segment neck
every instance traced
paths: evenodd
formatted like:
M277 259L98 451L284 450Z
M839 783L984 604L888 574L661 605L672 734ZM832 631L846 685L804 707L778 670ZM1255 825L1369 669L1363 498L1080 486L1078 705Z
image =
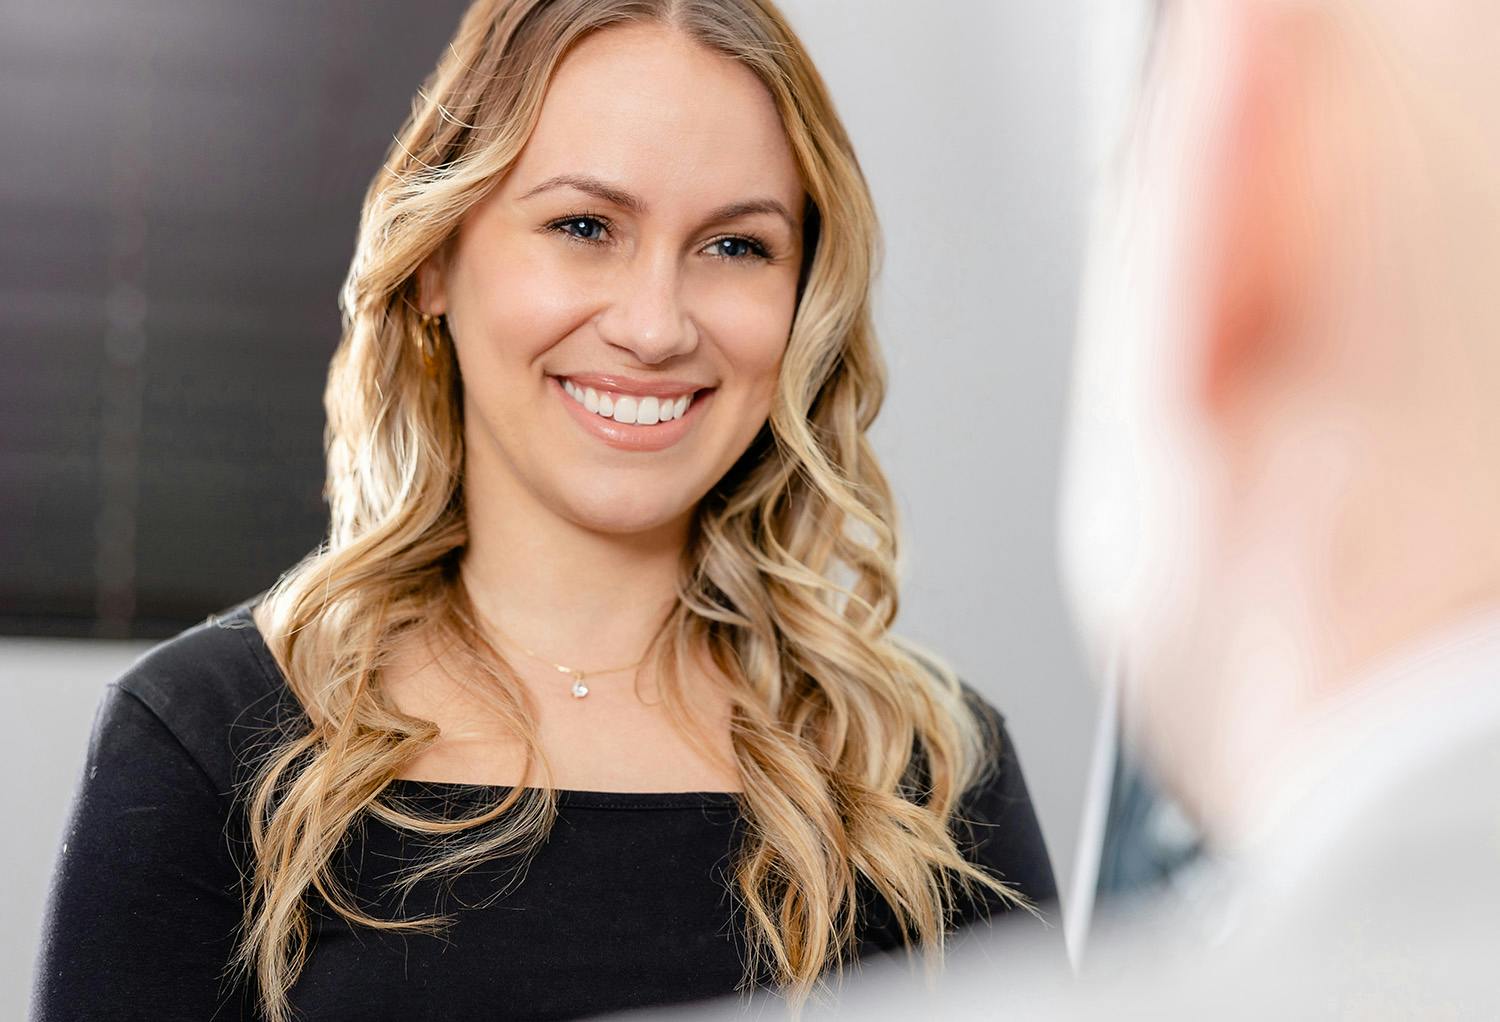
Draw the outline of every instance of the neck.
M1218 657L1199 661L1199 677L1216 677L1226 695L1219 703L1217 769L1207 772L1200 810L1217 839L1233 845L1265 806L1309 779L1297 775L1307 749L1298 736L1334 727L1348 709L1364 703L1371 680L1388 660L1500 604L1500 569L1487 528L1466 528L1477 494L1456 502L1447 514L1401 500L1398 493L1378 493L1359 487L1330 532L1280 533L1281 546L1256 544L1250 557L1257 566L1242 573L1249 581L1236 586L1235 610L1223 616L1236 624L1216 642ZM1395 472L1389 475L1439 504L1437 479L1426 485L1411 473Z
M1276 743L1263 750L1254 774L1213 821L1213 839L1221 851L1283 884L1293 880L1289 866L1306 857L1306 845L1336 836L1343 823L1364 813L1380 812L1385 796L1433 759L1451 755L1455 747L1478 736L1491 742L1500 705L1493 682L1500 649L1500 594L1467 607L1401 640L1288 717ZM1287 842L1301 850L1286 861Z
M495 488L466 486L469 541L461 558L462 579L478 611L513 644L524 645L543 658L587 670L597 670L632 663L639 659L675 603L680 562L689 534L691 515L642 533L613 534L597 532L562 517L517 486L499 494Z

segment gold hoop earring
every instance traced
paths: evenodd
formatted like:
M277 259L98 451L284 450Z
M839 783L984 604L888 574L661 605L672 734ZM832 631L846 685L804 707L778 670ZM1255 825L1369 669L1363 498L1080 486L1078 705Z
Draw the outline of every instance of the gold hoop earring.
M442 322L443 318L441 314L436 316L423 312L421 316L420 327L414 340L425 370L429 376L435 375L437 367L443 332Z

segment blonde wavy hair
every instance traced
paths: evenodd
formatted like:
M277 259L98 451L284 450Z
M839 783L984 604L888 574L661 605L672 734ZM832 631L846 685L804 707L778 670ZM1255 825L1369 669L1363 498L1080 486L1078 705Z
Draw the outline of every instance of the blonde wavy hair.
M769 981L798 1008L829 970L841 970L855 940L859 880L890 904L908 949L917 942L935 969L959 898L983 887L1013 904L1020 896L966 858L953 833L960 796L982 777L996 737L950 670L900 644L889 630L898 609L893 497L865 435L882 401L886 379L871 327L870 289L879 247L873 206L848 138L805 51L770 0L479 0L469 9L367 192L355 255L341 298L345 327L325 387L329 537L283 577L254 609L256 621L306 715L306 726L277 738L247 788L253 867L238 958L274 1021L292 1017L288 992L310 954L308 900L315 895L351 923L382 930L433 930L444 918L378 919L361 910L338 882L331 862L344 836L366 814L415 833L463 836L401 878L402 886L538 847L557 815L553 788L514 786L476 816L436 819L398 801L386 788L438 735L436 724L401 713L381 684L397 638L419 628L442 637L507 729L527 744L529 764L547 775L526 693L479 626L455 567L466 543L462 390L451 344L440 345L436 367L421 356L415 271L453 235L466 213L516 160L534 125L552 72L585 35L625 22L660 21L753 69L774 99L808 192L807 250L799 299L767 425L733 469L701 501L679 571L677 600L646 660L674 720L685 722L681 667L702 650L730 683L732 741L747 826L733 876L748 931L745 990Z

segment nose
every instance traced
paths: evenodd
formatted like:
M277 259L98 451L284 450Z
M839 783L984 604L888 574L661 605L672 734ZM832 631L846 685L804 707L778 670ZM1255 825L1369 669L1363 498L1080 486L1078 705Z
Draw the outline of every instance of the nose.
M685 300L680 268L673 252L650 254L642 252L616 275L608 304L595 323L604 342L630 352L641 364L654 365L693 351L698 345L698 329Z

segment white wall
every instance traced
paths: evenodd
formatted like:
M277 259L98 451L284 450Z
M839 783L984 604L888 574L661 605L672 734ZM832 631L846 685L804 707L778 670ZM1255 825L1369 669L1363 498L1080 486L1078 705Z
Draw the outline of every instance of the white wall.
M889 399L875 430L878 449L900 497L907 544L902 632L941 652L1006 714L1062 885L1071 869L1096 698L1075 653L1055 574L1054 503L1082 241L1089 142L1085 137L1082 0L781 0L832 90L874 192L887 243L877 316L892 375Z
M8 716L0 749L0 819L7 822L0 898L0 1018L22 1020L26 1015L44 902L73 789L80 776L94 711L106 684L125 670L149 644L80 640L0 639L0 694Z

